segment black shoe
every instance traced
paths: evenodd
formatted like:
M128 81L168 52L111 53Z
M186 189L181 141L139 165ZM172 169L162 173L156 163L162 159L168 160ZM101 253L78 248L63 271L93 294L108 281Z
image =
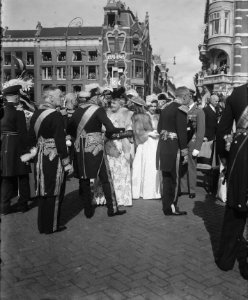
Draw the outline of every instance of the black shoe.
M162 211L164 212L164 215L169 216L178 216L187 215L187 212L185 211L181 211L177 210L173 211L169 209L170 210L166 210Z
M246 280L248 280L248 264L247 262L241 263L240 261L239 266L239 270L242 277Z
M178 197L185 195L189 195L189 193L187 192L180 192L179 194L178 192Z
M1 215L6 215L18 212L19 211L15 208L17 207L12 207L14 206L3 209L3 212L2 210Z
M189 195L189 199L190 198L192 199L196 197L196 194L194 193L190 193Z
M59 226L55 231L47 232L41 232L39 233L52 234L57 232L61 232L67 229L67 227L63 225Z
M111 217L125 214L126 212L126 210L118 210L115 212L111 211L107 211L109 212L107 213L109 217Z
M88 217L89 219L93 217L94 213L95 210L93 206L91 207L86 209L85 207L84 209L84 213L87 219Z
M16 208L17 211L20 212L24 213L28 211L30 209L28 204L18 204Z

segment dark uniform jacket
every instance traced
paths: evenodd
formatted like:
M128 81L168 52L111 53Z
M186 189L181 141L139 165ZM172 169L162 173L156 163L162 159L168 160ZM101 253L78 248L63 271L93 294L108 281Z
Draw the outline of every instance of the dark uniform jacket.
M83 105L76 110L70 119L67 129L67 134L71 135L75 139L73 140L78 140L77 146L75 147L74 154L74 171L75 177L80 178L96 178L98 174L103 158L104 160L103 154L104 144L103 146L102 129L102 125L104 125L106 129L106 132L112 133L116 133L120 132L120 128L115 128L111 121L107 116L106 112L103 108L97 107L95 111L87 123L84 128L84 132L78 136L77 131L81 120L84 115L87 111L93 104L91 105Z
M218 121L218 116L217 112L213 112L215 111L209 106L211 105L207 105L207 106L203 108L203 110L205 114L205 137L210 141L215 139L217 129Z
M160 118L158 124L158 132L160 135L157 151L157 168L164 171L170 172L173 168L175 166L178 150L182 150L187 148L187 114L188 113L178 108L182 105L173 101L166 106L161 112ZM177 134L177 139L169 139L165 140L161 138L161 134L163 131L172 132Z
M28 140L26 122L25 116L24 112L16 108L16 104L11 102L7 102L3 110L3 117L1 120L1 175L5 177L6 176L16 176L28 174L30 171L30 167L20 161L20 156L27 152L28 146Z
M38 153L35 158L36 182L36 187L40 196L54 196L59 195L61 185L63 178L63 167L69 163L68 151L67 151L65 130L64 127L63 118L60 112L55 111L46 116L42 122L38 131L38 135L37 138L34 128L37 119L45 109L39 109L33 113L30 123L29 135L30 141L30 147L38 146Z
M248 209L247 204L248 196L248 85L242 85L242 86L235 88L232 93L227 99L225 108L218 126L217 133L217 150L221 158L227 158L227 204L232 207L240 211L247 211ZM237 133L233 135L233 140L229 153L225 148L225 142L224 137L231 133L234 120L236 123Z
M197 107L197 104L194 104L190 110L188 112L188 120L191 120L193 124L194 132L194 133L191 139L188 144L189 151L191 152L195 149L199 151L200 151L202 144L204 136L205 130L205 116L203 110Z

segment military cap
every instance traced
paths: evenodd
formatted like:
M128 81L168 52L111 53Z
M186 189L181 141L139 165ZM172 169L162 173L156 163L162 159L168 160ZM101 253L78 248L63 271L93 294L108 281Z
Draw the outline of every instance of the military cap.
M13 86L9 86L3 89L2 92L4 96L16 95L20 95L20 89L22 89L22 86L20 85L11 85Z

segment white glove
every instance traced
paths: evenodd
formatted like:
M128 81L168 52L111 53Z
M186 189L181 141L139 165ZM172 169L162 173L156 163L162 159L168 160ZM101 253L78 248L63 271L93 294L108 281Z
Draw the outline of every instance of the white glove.
M37 148L35 147L33 147L30 151L29 153L23 154L20 158L22 162L27 162L36 156L37 152Z
M194 149L192 153L192 156L196 157L197 155L198 157L199 151L200 150L195 149Z
M65 172L68 172L68 175L71 175L72 174L74 170L72 165L70 164L69 164L65 166L64 169Z
M66 143L67 147L71 147L72 145L72 144L71 140L66 140Z

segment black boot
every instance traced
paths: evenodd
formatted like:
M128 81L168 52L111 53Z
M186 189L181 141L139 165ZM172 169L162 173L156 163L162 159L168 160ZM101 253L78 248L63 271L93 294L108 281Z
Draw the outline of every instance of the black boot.
M248 264L246 260L242 261L239 261L239 270L242 277L246 280L248 280Z
M126 212L126 210L118 210L115 212L108 210L108 213L107 213L109 217L111 217L125 214Z

